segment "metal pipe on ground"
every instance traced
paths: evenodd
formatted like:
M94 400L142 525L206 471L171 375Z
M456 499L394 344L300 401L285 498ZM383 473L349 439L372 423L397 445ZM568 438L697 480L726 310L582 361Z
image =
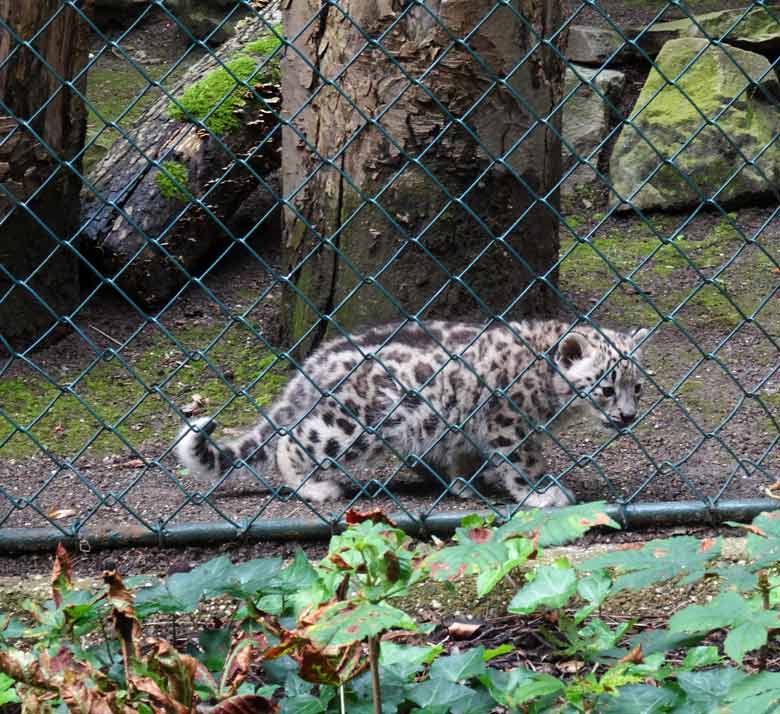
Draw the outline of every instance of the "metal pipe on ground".
M204 522L170 526L159 531L150 530L134 525L96 531L88 528L81 529L77 534L67 534L55 528L0 528L0 555L51 551L60 542L69 547L87 547L91 550L157 546L164 547L209 546L236 541L306 541L325 540L345 527L345 522L331 523L323 520L303 519L278 519L254 523L245 529L226 523ZM608 504L605 508L607 514L627 529L636 529L696 525L715 525L728 521L748 522L760 512L778 509L778 501L771 499L744 499L740 500L725 500L710 504L698 501L665 502L625 505ZM410 535L419 536L429 535L446 536L452 534L466 513L447 512L417 519L404 514L389 514L396 524Z

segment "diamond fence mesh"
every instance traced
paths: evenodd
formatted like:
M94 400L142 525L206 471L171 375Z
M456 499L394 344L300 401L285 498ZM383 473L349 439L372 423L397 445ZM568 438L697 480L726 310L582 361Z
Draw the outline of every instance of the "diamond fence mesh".
M342 500L314 504L245 454L211 481L196 480L173 455L182 424L211 414L225 434L270 422L269 406L315 347L336 336L361 350L356 330L379 321L382 350L360 357L380 363L412 326L443 350L434 318L475 324L472 343L489 327L530 316L601 328L648 328L642 356L644 391L637 420L617 433L581 421L553 429L566 406L528 431L543 443L548 467L540 478L516 469L533 496L562 485L574 500L607 500L628 523L731 517L773 505L780 475L780 224L778 220L780 8L763 3L590 1L334 2L127 2L48 0L28 9L0 0L0 482L0 548L37 548L65 536L90 544L210 541L245 535L299 537L327 534L350 508L383 507L411 528L447 527L465 510L488 510L504 518L521 506L483 478L505 451L485 453L455 478L425 460L445 434L468 425L452 423L417 454L390 445L362 470L350 466L346 449L319 465L347 489ZM382 441L382 424L398 417L399 401L370 425L353 419L360 433ZM338 382L313 385L340 409ZM410 388L427 405L425 389L436 373ZM352 363L340 377L348 381L360 367ZM553 365L555 346L537 358ZM465 353L448 350L447 364Z

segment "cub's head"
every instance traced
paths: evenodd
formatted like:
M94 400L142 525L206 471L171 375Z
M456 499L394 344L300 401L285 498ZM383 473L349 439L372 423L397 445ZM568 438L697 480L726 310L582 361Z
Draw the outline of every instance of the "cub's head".
M642 391L643 375L637 365L642 350L638 347L649 331L641 328L628 334L607 330L597 331L591 327L578 328L562 338L558 346L555 360L559 373L558 380L558 392L565 397L571 396L573 386L579 397L574 404L581 407L590 407L606 426L617 429L628 426L635 420L638 410L638 401Z

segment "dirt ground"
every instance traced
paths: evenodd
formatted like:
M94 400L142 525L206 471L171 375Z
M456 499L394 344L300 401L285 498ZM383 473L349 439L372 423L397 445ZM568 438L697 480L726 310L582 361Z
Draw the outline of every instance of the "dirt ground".
M166 527L226 519L241 525L271 519L317 517L299 499L278 500L232 474L211 493L211 484L197 484L178 468L170 449L181 422L171 405L184 406L200 394L226 431L249 425L284 381L284 366L274 363L271 347L279 349L280 264L277 238L260 236L253 245L263 262L238 245L204 278L204 289L194 287L155 315L142 315L102 286L86 286L85 305L74 319L78 331L39 352L0 367L0 406L12 418L0 423L0 529L84 525L91 534L131 525ZM780 223L773 205L676 215L651 215L646 222L633 215L605 216L606 191L598 189L567 204L561 229L561 314L587 313L607 327L656 327L642 359L648 371L642 405L645 413L630 435L619 437L580 423L546 440L550 467L577 499L633 503L703 499L764 497L766 487L780 478ZM412 516L481 509L504 498L501 492L486 492L484 499L443 497L435 482L387 462L360 476L387 483L395 497L360 498L351 505L400 511ZM234 544L214 549L132 549L110 556L121 561L124 572L165 572L173 561L196 562L219 549L239 557L274 552L290 553L294 543ZM653 19L665 3L625 0L600 3L608 17L620 27L638 26ZM49 571L48 557L1 557L0 574ZM161 67L187 49L171 39L145 55L152 66ZM131 35L134 48L151 46L160 18ZM633 69L624 98L624 112L629 110L644 78L641 70ZM606 21L592 9L569 3L578 23ZM86 575L100 569L104 554L90 554L79 558ZM347 501L323 508L322 518L336 518L351 506ZM119 72L115 55L99 62L94 74ZM715 1L691 4L698 12L725 7ZM105 83L89 88L109 100ZM586 236L598 250L576 243ZM675 7L663 19L681 15Z

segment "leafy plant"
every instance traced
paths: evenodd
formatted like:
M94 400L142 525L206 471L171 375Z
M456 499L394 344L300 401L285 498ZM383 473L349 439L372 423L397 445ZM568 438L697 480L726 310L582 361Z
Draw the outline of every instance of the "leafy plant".
M571 714L576 712L706 714L728 710L767 714L780 707L780 673L763 671L772 637L780 630L778 559L780 552L780 517L764 513L746 527L748 559L737 565L717 564L720 540L679 537L652 541L642 547L625 546L582 562L545 558L544 547L572 541L593 526L616 527L598 503L564 509L524 512L501 526L478 516L466 516L451 545L433 546L413 541L379 511L347 514L347 530L332 538L326 557L313 564L300 552L286 565L276 557L234 564L225 555L155 583L146 578L124 580L114 571L105 571L101 588L75 589L67 553L58 547L52 574L52 599L44 604L27 603L20 618L0 617L0 705L18 703L24 712L92 711L121 714L201 711L210 714L238 714L243 711L285 713L487 714L498 711ZM430 580L473 588L477 597L485 597L502 581L515 586L507 611L516 614L540 643L546 643L545 671L502 664L513 647L451 649L428 642L428 630L403 609L404 599ZM612 597L629 590L638 590L671 580L678 584L704 581L719 589L711 600L682 607L669 619L667 628L637 633L631 619L614 620L601 611ZM233 603L232 615L182 644L142 634L153 619L194 612L214 598Z

